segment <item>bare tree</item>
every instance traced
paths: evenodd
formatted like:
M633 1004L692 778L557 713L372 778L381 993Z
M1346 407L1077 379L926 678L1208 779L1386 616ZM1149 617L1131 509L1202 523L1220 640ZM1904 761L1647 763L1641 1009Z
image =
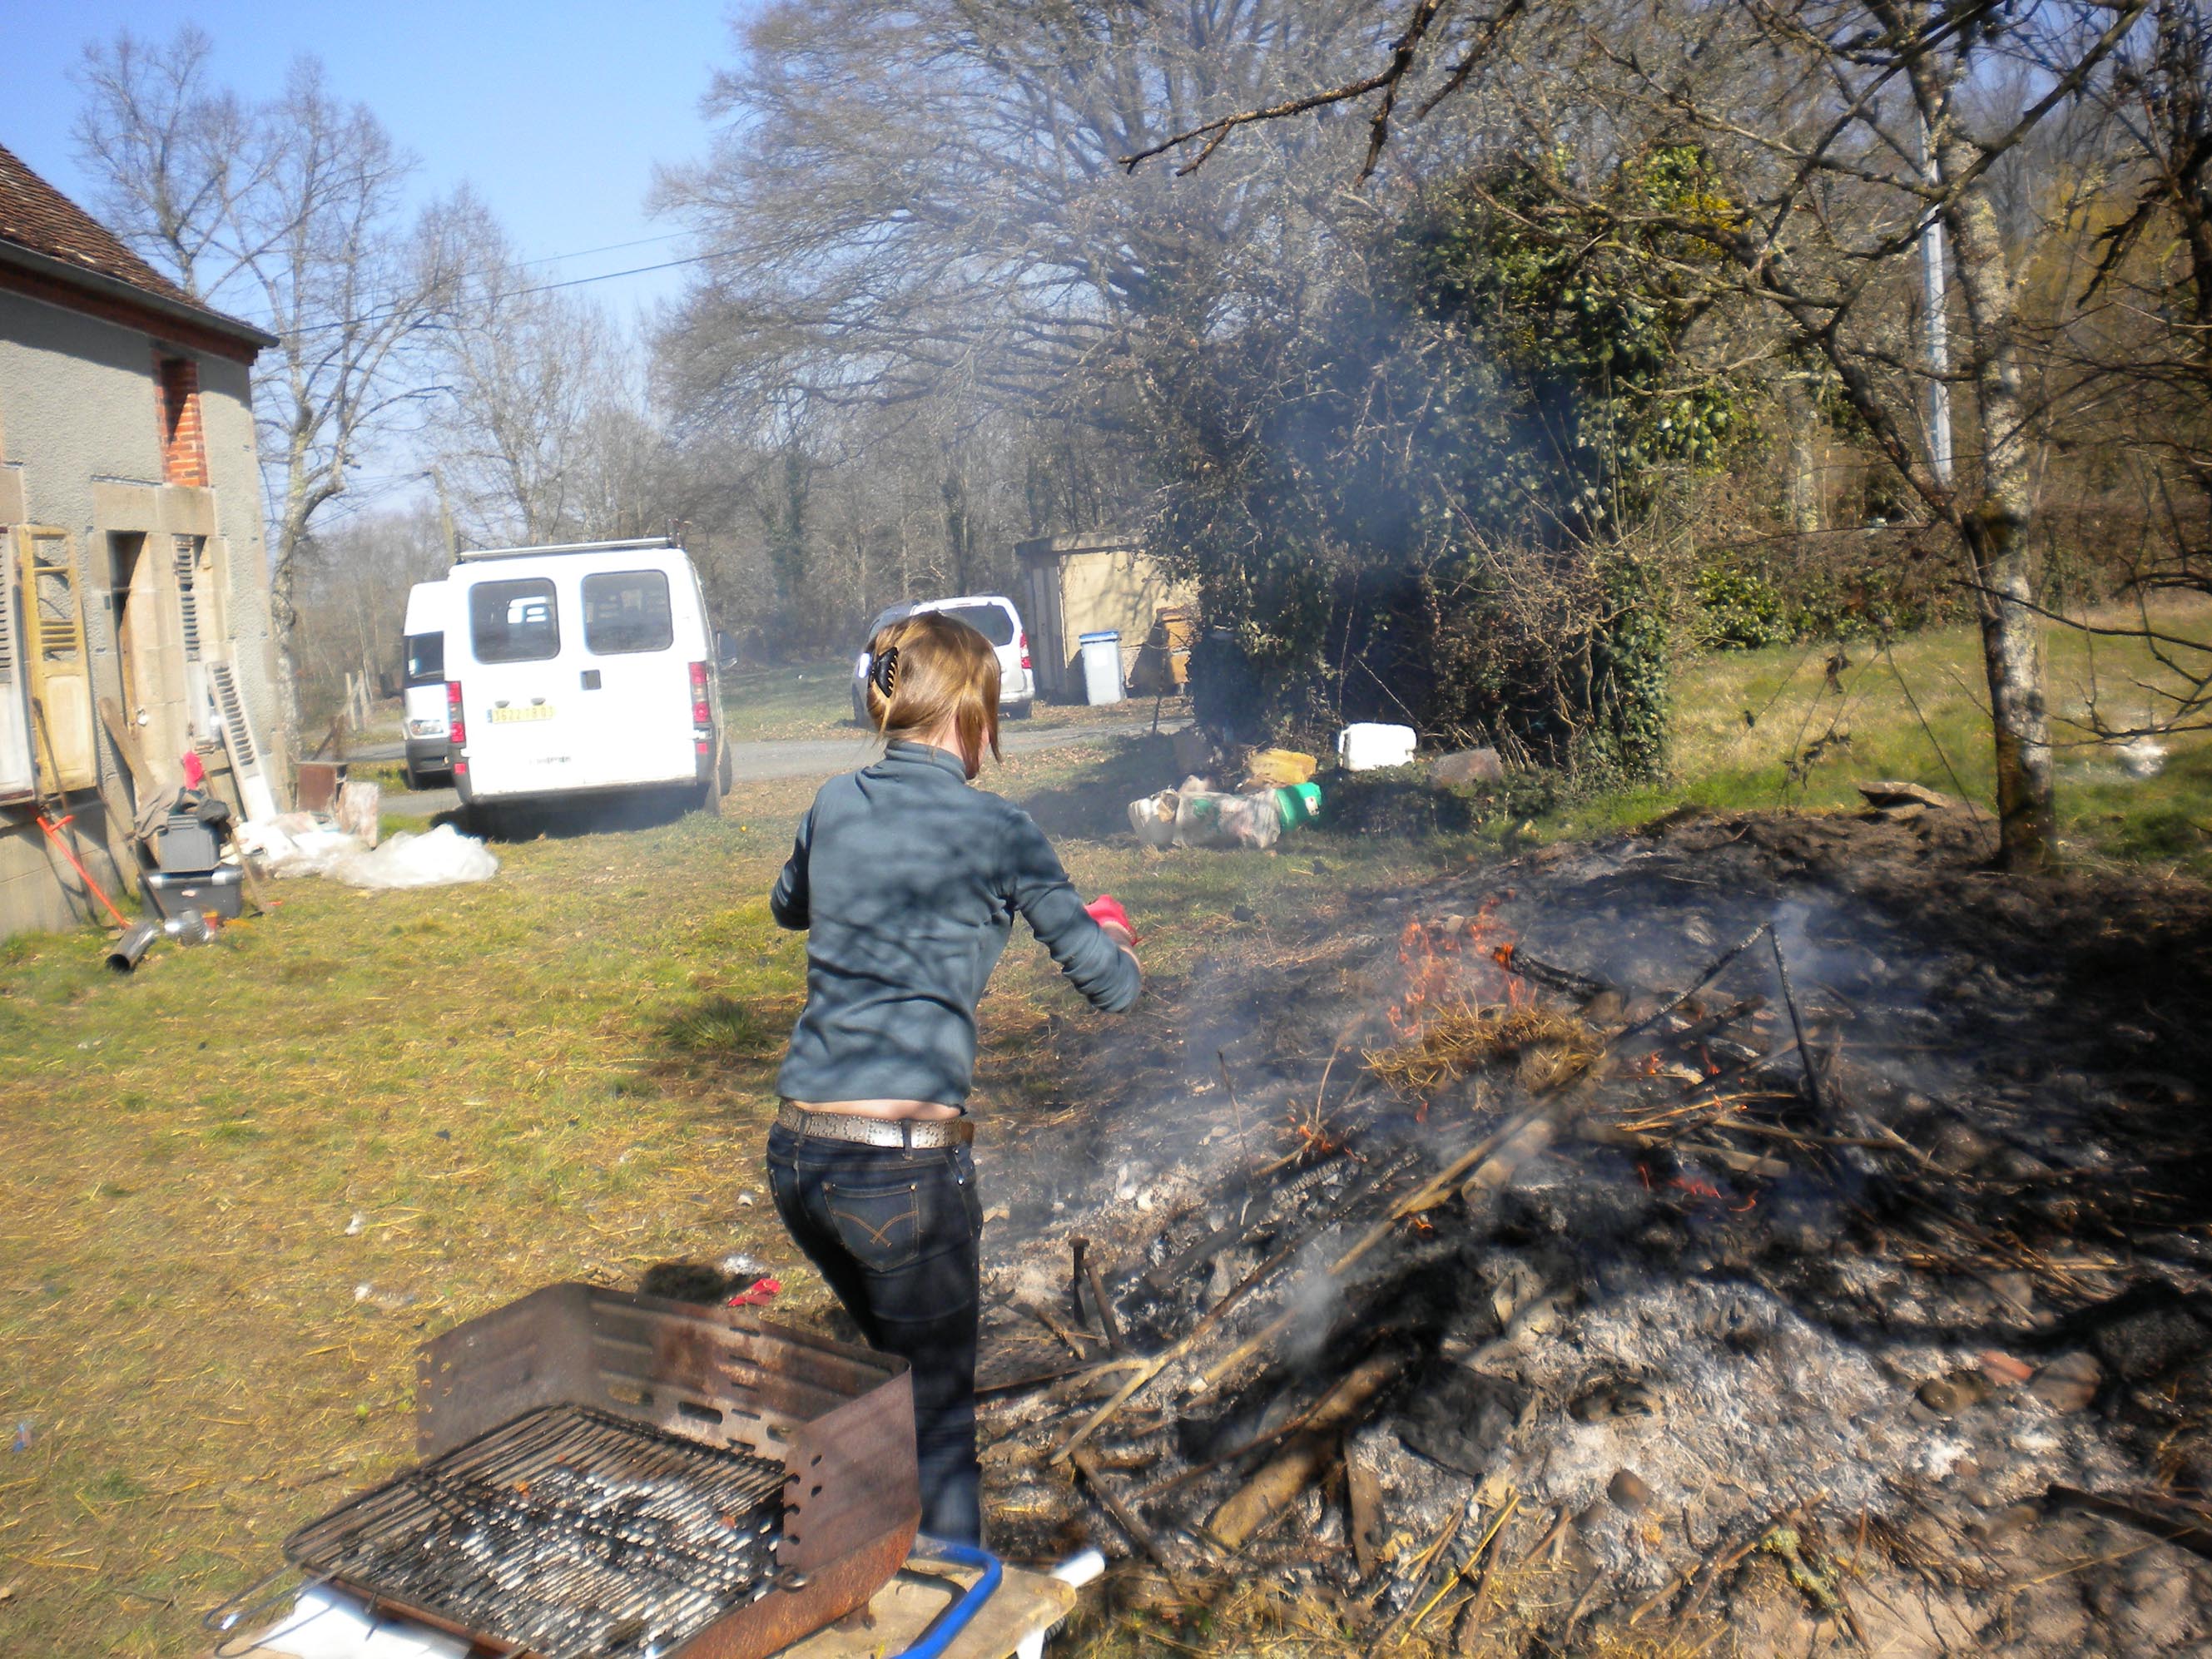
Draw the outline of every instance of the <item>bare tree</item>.
M203 300L236 273L240 255L232 215L234 204L261 185L267 159L250 113L234 93L209 85L206 70L213 43L204 32L187 23L163 46L123 31L112 41L89 44L74 76L86 97L73 126L79 155L100 182L95 204L104 222L153 263L170 271L187 294Z
M333 527L318 532L306 549L295 601L302 621L300 665L303 714L318 721L342 707L346 677L359 674L372 685L397 689L406 595L411 584L439 579L448 564L441 525L433 505L420 503L410 507L374 511L346 516Z
M969 399L1059 397L1079 368L1090 386L1124 371L1133 336L1155 325L1204 329L1233 301L1243 270L1296 262L1329 211L1371 210L1287 164L1311 149L1353 154L1332 130L1284 130L1192 181L1124 178L1115 159L1215 100L1266 95L1350 59L1376 38L1368 9L1331 0L1210 0L1206 5L1038 7L1017 0L933 0L896 9L855 0L802 5L784 0L748 20L740 64L717 75L706 106L720 131L705 162L663 174L658 199L693 225L710 259L667 340L681 356L695 407L769 380L830 398L910 397L957 386Z
M2056 351L2112 409L2124 465L2152 502L2165 533L2146 539L2130 576L2139 612L2131 623L2088 632L2146 641L2163 678L2127 684L2124 713L2093 705L2089 723L2103 735L2123 739L2212 725L2212 647L2161 626L2148 608L2154 598L2177 592L2212 595L2212 17L2197 0L2153 0L2149 26L2126 44L2117 74L2095 87L2094 112L2125 139L2113 160L2123 210L2095 227L2094 267L2081 285L2076 318Z
M425 390L410 362L450 301L454 271L452 247L420 223L411 231L404 215L403 186L414 165L365 106L344 106L328 93L319 65L305 60L294 68L283 95L260 115L272 156L266 184L233 205L245 252L241 279L257 290L281 344L256 391L264 476L272 527L271 602L279 639L278 662L288 706L293 705L294 592L300 555L317 515L345 494L364 452L405 414L418 411Z
M532 276L483 204L465 194L441 211L441 240L452 248L459 275L434 358L441 390L430 438L466 532L481 544L527 543L615 534L640 512L617 474L651 465L650 445L639 447L647 430L615 331L595 307Z

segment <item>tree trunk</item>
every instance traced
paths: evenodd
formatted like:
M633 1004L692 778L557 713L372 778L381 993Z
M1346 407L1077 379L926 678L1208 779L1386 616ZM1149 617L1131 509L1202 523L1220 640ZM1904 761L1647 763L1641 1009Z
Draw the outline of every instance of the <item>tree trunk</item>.
M267 770L270 785L281 805L291 800L290 773L299 752L298 670L294 651L297 619L295 599L295 566L293 536L280 530L280 553L270 571L270 610L276 687L277 741Z
M2048 859L2055 836L2055 800L2040 617L2035 611L2035 574L2027 533L2033 511L2032 477L2018 351L2014 329L2015 297L1986 184L1978 180L1963 189L1948 211L1961 295L1972 328L1974 374L1982 453L1980 502L1960 520L1966 552L1974 577L1993 722L2001 860L2008 870L2034 869ZM1964 170L1946 155L1945 176L1961 177Z
M1784 411L1789 430L1788 457L1790 515L1793 528L1801 533L1818 532L1823 523L1822 481L1814 450L1819 419L1815 404L1802 379L1792 374L1784 380Z

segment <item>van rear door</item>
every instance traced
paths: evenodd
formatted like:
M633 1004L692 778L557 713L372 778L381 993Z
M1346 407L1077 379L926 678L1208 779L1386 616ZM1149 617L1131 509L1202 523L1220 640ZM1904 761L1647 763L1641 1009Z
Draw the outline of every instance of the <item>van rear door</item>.
M665 562L652 561L621 568L584 571L575 580L577 623L572 652L563 654L563 667L573 668L565 697L575 710L574 743L592 788L689 781L696 776L690 663L709 657L688 568L672 571Z
M467 635L466 654L455 652L448 638L448 673L462 682L471 785L478 796L526 794L574 787L568 776L574 746L560 696L565 637L574 632L573 600L566 604L552 574L532 570L492 568L467 583L453 623Z

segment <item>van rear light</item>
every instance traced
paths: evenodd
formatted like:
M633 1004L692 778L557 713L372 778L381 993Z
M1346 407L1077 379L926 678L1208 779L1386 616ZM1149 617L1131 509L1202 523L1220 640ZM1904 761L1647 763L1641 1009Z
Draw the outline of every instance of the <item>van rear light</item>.
M709 699L708 665L703 661L694 661L689 665L692 703L692 717L696 727L709 727L714 721Z
M1018 633L1018 646L1019 653L1019 667L1024 671L1030 671L1033 667L1025 630Z
M447 741L452 747L465 746L466 735L463 708L463 690L460 682L448 680L447 684Z

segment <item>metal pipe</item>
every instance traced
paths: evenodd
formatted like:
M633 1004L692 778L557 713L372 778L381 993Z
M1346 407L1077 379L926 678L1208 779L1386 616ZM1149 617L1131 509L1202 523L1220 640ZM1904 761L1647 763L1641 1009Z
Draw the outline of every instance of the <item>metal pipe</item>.
M132 971L156 939L162 935L163 928L159 922L143 921L127 928L112 949L106 959L108 967L115 972L127 974Z

